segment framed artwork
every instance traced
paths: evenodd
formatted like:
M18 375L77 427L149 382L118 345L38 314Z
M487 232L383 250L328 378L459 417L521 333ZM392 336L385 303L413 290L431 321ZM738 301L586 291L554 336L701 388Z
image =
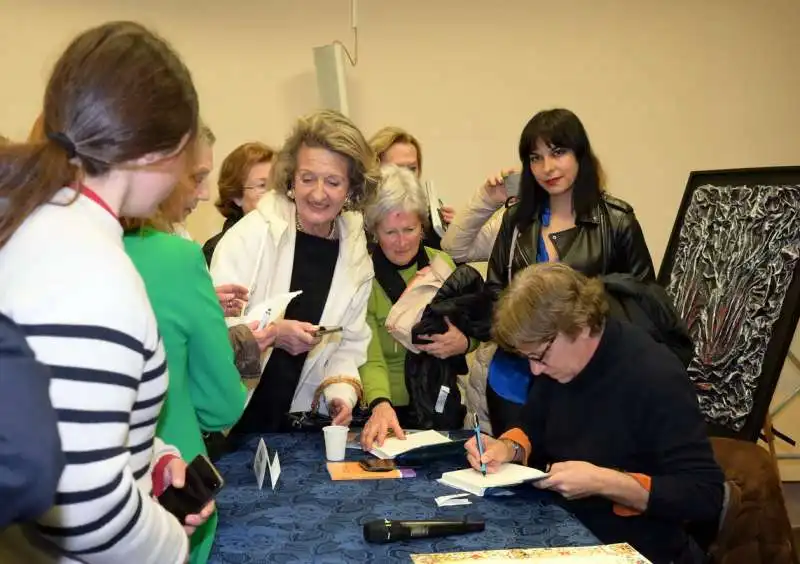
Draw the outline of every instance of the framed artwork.
M659 283L666 289L689 328L695 344L695 356L688 369L690 377L697 389L700 405L713 435L756 441L762 427L800 315L800 166L691 172L658 276Z

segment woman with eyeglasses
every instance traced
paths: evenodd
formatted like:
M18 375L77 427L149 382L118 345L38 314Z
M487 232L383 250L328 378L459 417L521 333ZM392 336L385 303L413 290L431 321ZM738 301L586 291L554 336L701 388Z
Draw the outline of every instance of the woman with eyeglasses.
M630 274L640 280L649 282L655 279L653 263L640 226L631 205L605 192L602 169L592 149L585 127L574 113L565 109L552 109L539 112L527 123L520 137L519 150L521 169L519 201L505 212L488 264L486 289L495 302L516 273L533 263L548 262L564 262L583 274L594 277L612 273ZM491 359L487 375L474 372L470 373L468 397L484 396L493 433L498 436L512 424L527 395L531 380L526 360L499 350Z
M267 307L266 301L293 292L303 292L291 299L282 316L274 310L275 344L262 355L262 375L234 433L291 431L299 413L329 415L334 424L348 425L363 392L358 367L365 362L371 333L365 317L374 274L367 248L361 211L375 194L379 175L376 157L359 130L348 118L332 110L320 110L300 119L276 157L269 178L269 189L252 213L246 215L222 237L213 256L210 269L215 285L232 284L244 286L250 294L241 318L229 318L229 325L246 322L247 315Z
M218 180L219 198L214 204L225 219L221 232L209 239L202 247L208 265L210 265L213 254L219 241L225 233L245 215L254 209L267 190L267 182L275 152L271 147L259 142L249 142L239 146L226 157L222 164Z

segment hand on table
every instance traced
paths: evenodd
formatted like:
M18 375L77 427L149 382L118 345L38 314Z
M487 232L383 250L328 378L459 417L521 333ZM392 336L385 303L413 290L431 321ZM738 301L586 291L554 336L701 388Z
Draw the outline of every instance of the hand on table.
M179 458L173 458L167 465L164 470L164 474L163 478L165 487L172 486L179 489L184 486L187 465L185 461ZM215 510L215 504L212 499L198 514L192 514L187 516L183 525L187 535L190 536L195 532L196 528L204 524L211 516Z
M334 398L330 403L329 408L330 412L329 414L332 418L332 425L337 425L348 426L352 420L352 408L343 400L339 398Z
M215 287L215 292L226 317L235 317L241 315L242 310L248 300L248 289L242 286L234 284L224 284L219 286Z
M248 324L252 334L258 344L260 351L263 352L268 348L274 345L277 337L277 329L274 323L269 324L260 330L258 330L259 323L261 322L255 321Z
M553 464L550 468L548 477L535 483L535 487L542 489L549 489L557 492L565 498L570 500L583 498L599 494L602 486L602 477L607 470L587 462L581 461L568 461Z
M466 353L469 349L470 342L468 338L445 317L445 321L449 329L444 333L436 335L419 335L419 338L432 341L428 344L417 345L417 348L439 359L445 359L457 355Z
M373 407L372 412L368 421L361 433L361 445L363 450L369 452L372 448L375 441L378 446L382 446L390 430L391 430L398 439L405 440L405 434L399 422L395 411L389 401L384 401Z
M293 320L282 319L275 322L276 332L275 346L284 350L295 356L309 351L315 347L321 340L315 333L318 329L318 327L309 323Z
M486 435L481 434L483 450L482 458L479 453L476 438L472 437L466 442L465 447L467 454L467 458L472 468L480 471L482 463L486 464L487 473L494 473L498 471L501 465L512 461L514 454L514 450L507 442L495 439Z

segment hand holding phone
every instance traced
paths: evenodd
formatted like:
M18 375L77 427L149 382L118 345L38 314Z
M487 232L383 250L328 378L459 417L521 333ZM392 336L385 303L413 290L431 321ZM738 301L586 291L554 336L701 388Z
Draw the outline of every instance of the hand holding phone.
M339 333L344 329L340 326L327 327L321 326L314 333L315 337L320 337L325 335Z
M170 484L158 497L159 503L168 511L178 518L181 524L186 524L187 516L201 513L204 507L211 502L224 485L224 479L205 455L199 455L186 467L184 485L180 489Z

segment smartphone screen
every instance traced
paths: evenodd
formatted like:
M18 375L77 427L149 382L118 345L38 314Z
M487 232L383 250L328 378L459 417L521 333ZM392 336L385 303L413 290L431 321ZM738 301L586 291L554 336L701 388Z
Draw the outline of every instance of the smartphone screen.
M520 188L521 177L521 173L512 173L505 178L504 182L506 189L507 197L518 197Z
M376 459L362 459L359 463L364 470L371 472L386 472L394 470L396 467L393 460Z
M199 455L186 467L186 477L184 487L180 488L168 487L158 498L159 503L171 513L177 517L182 524L185 522L186 516L200 512L204 506L209 503L225 484L222 477L210 461L204 455Z

